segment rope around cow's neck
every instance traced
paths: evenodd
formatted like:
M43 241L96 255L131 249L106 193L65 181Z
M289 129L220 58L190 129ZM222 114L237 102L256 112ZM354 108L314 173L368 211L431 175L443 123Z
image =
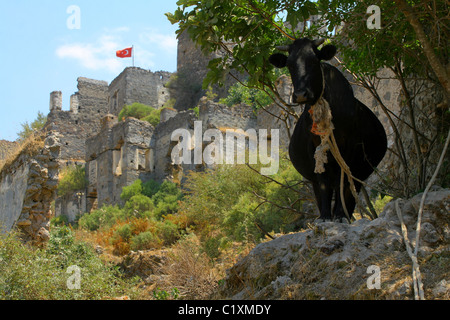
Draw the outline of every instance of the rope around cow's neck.
M328 162L327 151L329 150L341 168L340 190L340 194L342 206L349 223L352 221L346 207L344 195L344 174L346 174L350 185L350 189L360 210L370 217L370 213L363 207L360 201L354 184L354 179L361 183L364 183L352 176L350 169L341 155L333 133L334 128L331 111L328 101L323 97L325 89L325 79L322 65L320 65L322 74L323 84L321 95L317 102L310 108L309 112L313 121L311 132L316 135L320 136L321 140L321 144L316 149L314 157L316 163L314 172L320 174L326 171L324 165Z

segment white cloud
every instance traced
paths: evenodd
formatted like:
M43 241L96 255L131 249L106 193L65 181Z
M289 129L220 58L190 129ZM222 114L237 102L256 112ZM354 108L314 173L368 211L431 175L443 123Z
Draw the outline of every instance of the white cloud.
M177 44L177 40L175 35L165 34L159 32L155 29L146 29L141 32L136 34L137 37L132 37L130 28L126 27L120 27L112 29L104 29L102 35L90 42L85 42L69 43L59 46L56 51L56 56L61 59L70 59L75 61L81 66L90 70L99 71L107 71L114 74L121 72L125 67L132 64L129 58L123 59L116 57L116 51L129 47L134 44L134 54L136 66L150 69L157 68L155 61L157 61L159 55L164 54L165 58L173 56L176 60ZM124 41L125 38L134 38L136 40L133 44L131 39Z
M152 44L156 45L161 49L165 50L166 52L171 53L176 52L177 46L177 40L175 34L163 34L153 29L148 29L140 34L139 37L140 41L145 44Z
M154 59L156 55L153 53L144 49L141 45L136 45L138 46L134 46L134 50L135 60L136 66L137 66L148 69L153 69L156 65L154 61L156 59Z
M91 70L106 70L115 73L120 72L123 68L123 61L119 60L114 53L122 47L113 36L107 35L103 35L94 43L76 43L63 45L57 48L56 55L60 58L67 58L76 60L81 66Z

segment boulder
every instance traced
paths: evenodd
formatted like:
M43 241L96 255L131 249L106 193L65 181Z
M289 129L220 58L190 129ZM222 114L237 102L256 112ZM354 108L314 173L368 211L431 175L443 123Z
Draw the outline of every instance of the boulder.
M307 230L282 236L271 241L259 244L246 256L229 269L220 290L222 297L234 299L413 299L411 260L407 254L394 200L385 206L385 209L376 220L360 219L351 224L332 222L323 222L312 225ZM450 219L450 189L435 189L428 194L425 202L421 227L419 258L425 290L426 298L430 299L448 297L447 282L450 272L446 266L450 261L449 225ZM403 218L407 227L409 239L414 246L418 211L422 195L420 194L406 201L399 200ZM380 287L374 286L375 280L379 281Z

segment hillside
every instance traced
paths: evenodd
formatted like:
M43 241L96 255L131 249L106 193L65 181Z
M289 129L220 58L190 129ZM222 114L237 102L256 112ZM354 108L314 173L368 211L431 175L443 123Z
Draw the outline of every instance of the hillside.
M281 236L272 241L260 244L228 271L221 292L222 297L237 299L414 299L414 292L412 282L412 263L407 253L394 201L386 206L380 217L372 221L361 219L350 225L346 224L330 222L319 223L302 232ZM448 267L450 260L450 189L439 189L428 194L425 204L420 237L419 264L422 275L426 299L450 299L450 271ZM420 194L407 201L400 200L400 206L411 243L415 243L417 214L421 198ZM377 267L381 277L377 290L376 274ZM368 286L375 287L371 291Z

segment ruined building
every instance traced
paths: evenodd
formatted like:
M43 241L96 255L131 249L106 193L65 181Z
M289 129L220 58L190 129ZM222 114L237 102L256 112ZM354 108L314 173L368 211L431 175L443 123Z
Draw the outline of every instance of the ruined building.
M108 85L108 82L78 77L78 91L70 97L70 109L64 112L62 104L62 95L61 91L55 91L50 94L50 111L45 129L50 132L57 132L60 138L61 152L58 160L61 166L78 165L86 166L86 177L89 182L88 190L82 190L56 199L55 209L57 214L64 214L73 219L79 214L100 204L115 204L119 201L122 187L128 185L138 178L145 180L150 178L151 166L150 141L154 129L149 123L140 121L136 119L127 119L120 123L117 117L124 106L137 102L159 108L163 106L170 98L170 90L164 86L170 79L171 73L162 71L154 72L135 67L128 67ZM167 117L167 112L163 112L163 117Z
M48 220L51 215L66 215L72 222L78 215L106 205L121 204L120 195L124 186L128 186L137 179L162 181L168 179L177 182L182 182L188 170L204 170L208 164L175 164L170 155L176 143L172 141L172 133L178 129L188 130L192 137L191 150L204 149L207 143L202 138L207 129L217 129L221 132L231 129L279 129L280 146L287 146L290 135L286 126L280 119L282 110L274 105L267 107L268 112L261 110L255 113L250 106L240 105L230 108L204 98L201 83L206 74L206 68L209 57L203 57L186 35L181 35L178 47L178 70L176 74L161 71L153 72L136 67L125 68L111 83L80 77L78 81L78 91L71 96L68 110L63 109L61 92L55 91L50 94L50 110L46 127L48 135L44 149L33 157L22 156L19 161L0 173L0 218L9 230L15 225L26 229L29 234L41 234L45 240ZM87 186L84 190L78 190L57 199L58 170L72 164L85 166ZM148 123L133 118L118 119L119 113L124 106L137 102L159 108L171 99L176 100L175 108L166 108L161 112L160 123L155 127ZM379 82L381 96L390 109L397 111L401 100L399 83L387 77ZM289 77L283 76L278 81L279 93L288 102L291 95L291 85ZM375 99L366 91L354 85L356 97L372 108L378 105ZM382 119L388 133L393 132L386 119ZM50 203L56 199L55 206L50 212ZM198 105L198 114L189 109ZM201 132L196 132L195 128L201 122ZM292 126L295 119L290 119Z

